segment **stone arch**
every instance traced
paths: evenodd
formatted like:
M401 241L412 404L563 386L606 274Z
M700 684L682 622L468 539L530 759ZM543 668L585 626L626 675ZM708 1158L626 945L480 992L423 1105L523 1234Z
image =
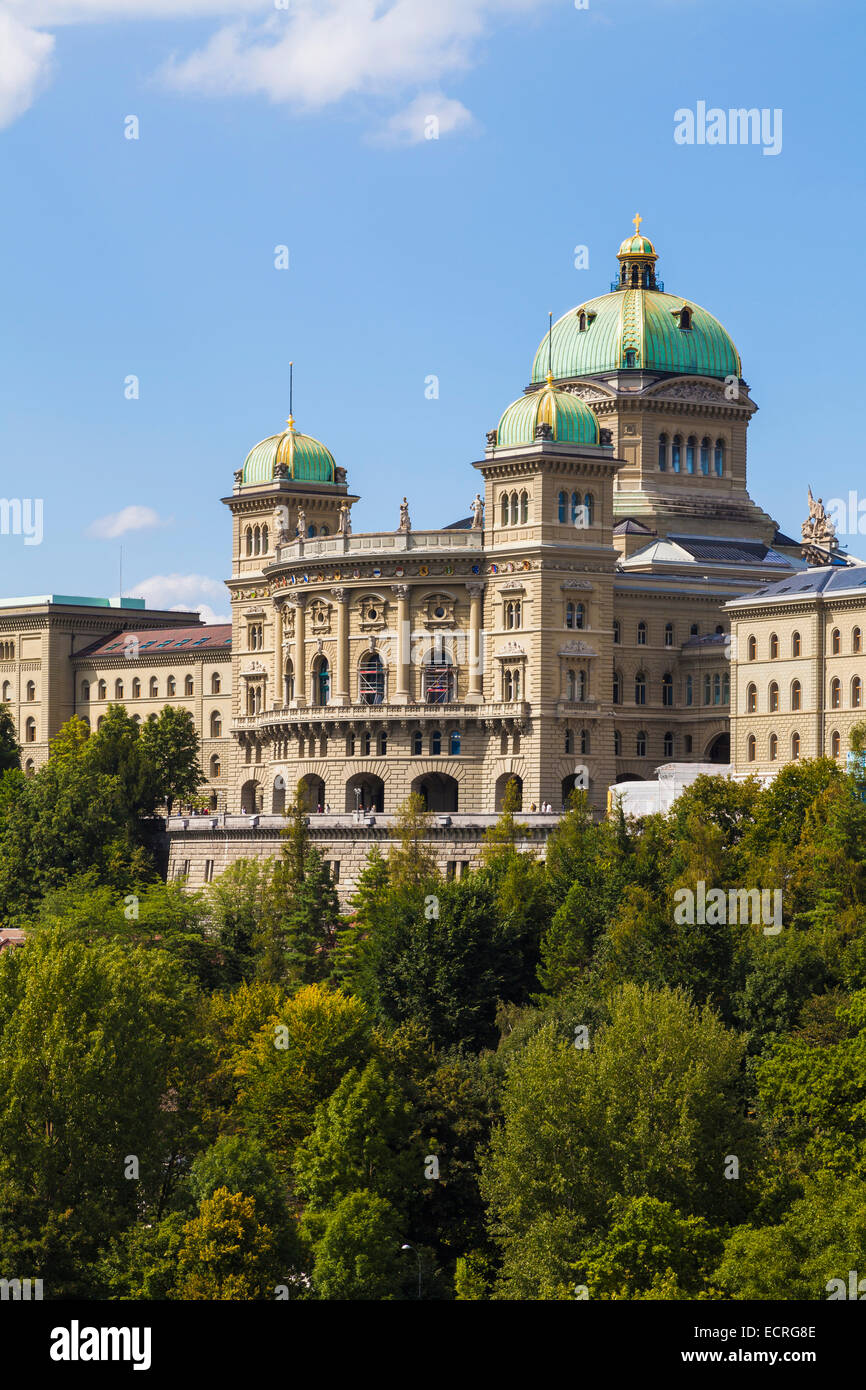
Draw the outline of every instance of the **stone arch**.
M706 747L705 758L708 762L720 764L730 764L730 735L728 731L716 733L709 741Z
M516 772L509 771L501 774L497 779L494 788L494 809L498 812L502 810L505 796L508 785L512 781L516 783L520 799L517 809L522 809L523 787L523 778Z
M263 789L260 783L253 779L249 779L242 784L240 798L241 814L247 814L260 813L263 808Z
M325 783L323 778L314 772L308 772L299 779L299 783L303 800L306 810L310 813L317 813L320 808L324 811L326 805L325 792Z
M382 813L384 809L385 785L383 778L368 770L349 776L345 786L345 812L352 812L357 809Z
M411 791L422 797L425 810L432 812L457 812L459 805L459 784L458 779L438 769L415 777L411 785Z
M273 814L284 814L286 807L286 780L281 774L277 774L274 779L272 790L272 801L271 810Z

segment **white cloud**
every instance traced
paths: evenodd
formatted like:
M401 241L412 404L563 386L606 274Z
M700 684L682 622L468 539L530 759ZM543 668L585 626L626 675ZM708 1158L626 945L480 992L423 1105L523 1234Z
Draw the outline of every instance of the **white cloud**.
M287 0L288 9L276 9L275 0L0 0L0 15L12 16L19 37L29 34L31 44L54 44L50 36L25 29L23 22L54 25L129 20L202 18L229 19L197 51L168 59L161 70L162 81L178 91L212 96L256 95L297 108L316 110L354 95L399 97L412 87L428 89L447 77L467 71L477 59L479 44L499 20L544 9L555 0ZM439 95L443 119L440 134L467 127L471 118L465 106ZM400 143L414 140L410 125L418 97L386 126L384 136ZM7 63L0 55L0 84Z
M230 614L214 607L214 604L227 605L227 591L224 583L199 574L176 574L154 575L124 591L124 596L145 598L148 608L175 611L199 611L206 622L230 622Z
M438 139L454 131L471 128L475 123L472 114L460 101L445 96L440 92L429 92L420 94L402 110L390 117L382 129L374 138L377 143L394 144L415 144Z
M50 77L55 41L52 36L20 23L12 15L0 9L0 129L9 125L29 108Z
M94 520L88 528L88 535L103 539L115 539L129 532L168 525L153 508L141 505L130 505L117 512Z

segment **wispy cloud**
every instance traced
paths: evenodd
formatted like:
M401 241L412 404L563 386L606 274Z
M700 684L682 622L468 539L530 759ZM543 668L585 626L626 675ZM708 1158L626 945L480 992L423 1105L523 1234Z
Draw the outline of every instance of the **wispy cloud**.
M6 80L15 97L0 121L8 123L29 106L50 69L53 38L38 27L114 20L227 19L201 47L191 53L169 57L159 73L162 81L179 92L208 96L255 95L300 109L317 110L354 95L383 96L402 101L413 88L431 89L445 79L468 71L478 60L483 40L498 23L552 6L555 0L292 0L287 10L277 10L273 0L0 0L0 11L16 34L11 58L0 41L0 93ZM385 135L400 143L413 140L416 97L386 125ZM471 118L465 106L440 95L442 135L468 127ZM31 52L29 74L24 59L29 45Z
M438 139L459 130L467 130L476 124L471 112L457 99L446 97L442 92L428 92L420 94L403 109L389 118L381 129L371 137L377 144L410 145Z
M39 31L19 21L11 14L0 8L0 128L9 125L27 110L50 78L55 44L53 36Z
M152 575L124 591L125 596L144 598L150 608L174 611L198 611L206 622L230 622L230 617L227 608L227 591L224 583L199 574L185 574L176 573L165 575Z
M88 528L87 534L93 537L103 539L115 539L129 532L169 525L153 508L141 505L130 505L117 512L94 520Z

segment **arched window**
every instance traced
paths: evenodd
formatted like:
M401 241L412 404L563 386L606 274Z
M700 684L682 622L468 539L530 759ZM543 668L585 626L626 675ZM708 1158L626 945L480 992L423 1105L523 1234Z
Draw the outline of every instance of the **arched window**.
M831 638L831 650L832 654L840 654L841 650L841 637L840 630L837 628L832 631Z
M442 650L439 654L433 648L428 655L424 668L423 675L424 701L431 704L452 702L454 696L454 673L450 655L447 651Z
M852 708L860 708L862 705L862 679L858 676L854 676L851 682L851 704Z
M621 732L618 730L614 730L614 753L616 757L621 756Z
M581 630L585 629L586 615L585 605L581 602L574 604L574 625L577 630Z
M646 622L640 621L637 626L637 645L647 645L647 627Z
M262 708L262 688L260 684L256 683L251 683L247 685L246 715L254 715L260 713Z
M558 521L564 524L567 520L567 495L565 491L560 491L558 495Z
M262 528L262 552L267 554L269 549L269 532L268 527L265 523Z
M209 767L211 780L216 780L220 778L221 774L221 760L218 754L211 755Z
M770 735L769 744L769 757L770 761L776 761L778 757L778 736L774 733Z
M570 669L566 673L566 698L571 701L574 701L576 697L576 674L574 670Z
M715 473L718 478L724 476L724 459L725 445L723 439L718 439L715 444L714 457L714 463Z
M412 752L413 756L420 756L423 750L423 745L422 734L420 730L413 731L412 740Z
M36 723L34 718L31 717L27 719L25 727L25 737L26 741L31 743L36 741Z
M831 681L830 690L830 700L831 708L837 709L841 707L841 683L839 678L835 678Z
M158 697L158 679L154 676L150 678L149 685L149 694L151 698Z
M388 735L386 730L381 730L378 736L378 752L379 756L386 756L388 747Z
M245 539L246 554L249 558L253 553L253 535L251 526L246 526Z
M330 534L329 527L323 524L320 529L320 535L324 537L328 536Z
M330 689L330 670L328 658L323 655L319 655L314 659L313 668L313 702L317 705L324 706L329 703Z
M777 659L779 655L779 640L776 633L772 633L770 637L769 649L770 659Z
M696 448L697 442L695 436L691 436L687 439L686 450L686 472L689 474L695 474L695 469Z
M755 713L757 710L757 689L754 683L748 685L746 693L746 711L749 713Z
M99 680L97 688L97 697L100 701L106 699L107 695L107 685L105 680Z
M510 516L512 526L518 524L519 518L519 502L517 493L513 492L511 495Z
M587 755L591 752L590 745L590 735L588 730L584 729L580 731L580 751L581 755Z
M621 640L621 625L619 620L615 620L613 624L613 640L614 644L620 644Z
M667 471L668 447L668 435L664 433L659 434L658 449L658 466L660 471Z
M791 749L792 759L795 760L799 759L800 755L800 746L801 748L800 736L798 732L793 732L791 738Z
M753 662L756 658L756 653L757 645L755 636L751 635L748 639L747 649L748 653L748 660Z
M719 672L713 674L713 704L717 706L721 704L721 676Z
M802 694L802 689L800 681L794 680L791 686L791 711L799 711L801 708Z
M124 692L123 681L120 679L116 679L114 690L114 697L116 701L121 701L124 697Z
M703 476L709 476L710 470L710 440L706 437L701 440L700 449L700 471Z
M778 712L779 708L779 688L777 682L772 682L769 687L768 708L770 712Z
M172 697L176 695L176 680L173 675L169 675L167 679L166 692L168 697Z
M665 632L664 643L665 647L672 648L674 644L674 628L672 623L668 622L665 626Z
M361 733L361 740L360 755L366 757L370 756L371 750L371 735L370 731L366 730Z
M359 702L366 705L377 705L383 703L385 694L385 672L381 658L377 652L368 652L362 657L358 670L358 684Z
M679 314L679 326L681 330L687 331L691 329L692 325L691 311L687 308L684 307Z
M593 525L594 521L594 496L590 493L586 493L584 497L584 525L588 527Z
M642 758L647 756L647 735L645 731L639 731L636 737L636 755Z
M693 703L694 695L694 687L693 676L690 674L686 676L686 705L690 707Z
M587 672L582 669L577 673L577 700L583 702L588 698L588 681Z
M506 629L513 629L521 627L521 600L516 599L506 601L504 608L505 625Z
M572 729L566 729L564 736L564 751L565 755L572 755L574 750L573 744L574 742Z
M520 493L520 520L522 524L527 524L529 517L529 498L528 494L525 490Z
M635 677L635 704L641 706L646 704L646 677L643 672L639 672Z
M799 632L794 632L792 636L792 657L801 657L801 637Z
M855 653L860 653L862 649L862 644L861 629L858 627L854 627L852 634L852 651Z
M261 536L260 527L256 525L253 532L253 549L255 555L259 555L261 551Z
M672 471L678 474L681 470L682 438L677 434L673 437L671 455Z
M706 673L704 676L704 690L703 701L704 705L708 705L711 703L712 695L712 683L710 674Z
M220 737L222 733L222 721L220 711L212 711L210 718L210 733L211 737Z
M756 739L754 733L748 736L747 745L747 752L748 760L754 762L756 759Z
M429 751L431 756L437 756L441 754L441 731L437 730L432 730L430 737L430 742Z
M211 681L211 694L219 694L221 690L221 679L220 674L216 672L212 674Z
M698 623L692 623L690 627L690 637L696 637L700 635L700 628Z
M194 693L194 683L192 674L187 674L185 677L184 687L186 696L192 696Z
M580 332L586 332L587 320L586 314L582 309L578 316L578 326Z
M132 698L137 699L141 697L141 680L136 676L132 681Z
M663 753L665 757L672 758L674 754L674 740L672 732L665 732L663 739Z
M571 495L571 502L570 519L573 524L578 524L580 516L581 501L579 493L573 492Z
M671 673L664 673L662 680L662 704L668 707L672 707L674 702L673 697L673 679Z
M36 689L35 682L31 680L27 682L26 686L25 697L26 701L34 701L36 697Z
M81 697L82 701L89 701L90 697L90 681L84 680L81 685ZM3 700L6 701L9 699L10 689L10 683L7 681L3 683Z
M831 754L834 758L838 758L840 756L841 748L841 741L839 731L834 731L831 736Z
M621 704L623 701L623 683L621 673L614 670L613 679L613 704Z
M314 538L317 534L317 528L315 524L312 523L307 526L307 538Z
M451 730L449 740L449 751L452 756L459 756L461 752L461 735L459 730Z
M501 511L501 525L504 527L508 525L509 517L509 501L507 493L503 493L501 497L500 507Z
M574 629L575 609L573 602L569 601L566 603L565 620L565 627L569 629Z

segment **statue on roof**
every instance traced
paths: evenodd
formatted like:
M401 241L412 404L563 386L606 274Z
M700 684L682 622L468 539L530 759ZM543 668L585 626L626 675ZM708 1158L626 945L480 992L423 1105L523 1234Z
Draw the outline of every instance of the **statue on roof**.
M350 513L350 509L344 501L339 507L338 522L338 535L348 536L351 532Z
M411 531L411 521L410 519L407 499L404 495L400 508L400 518L399 529L406 532Z
M472 529L480 529L483 525L484 504L478 492L471 504L472 524Z
M808 545L816 545L823 548L833 550L838 548L838 543L835 526L825 510L822 498L815 499L809 485L808 492L808 500L809 514L802 527L802 541Z
M298 511L296 533L301 538L305 537L306 533L306 516L304 508L300 507Z

